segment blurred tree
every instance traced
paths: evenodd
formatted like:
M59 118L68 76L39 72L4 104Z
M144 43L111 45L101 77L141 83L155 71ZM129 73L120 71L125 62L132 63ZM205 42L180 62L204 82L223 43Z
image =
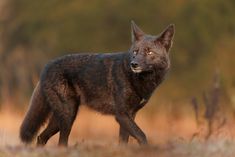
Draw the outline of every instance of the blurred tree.
M233 55L235 30L234 9L235 5L235 1L231 0L224 1L218 0L211 1L211 0L200 1L192 0L167 0L161 1L149 0L145 1L135 0L96 0L92 1L78 0L52 0L48 1L44 0L40 1L22 0L2 0L0 4L0 65L0 90L0 99L2 103L24 104L29 98L43 66L47 61L55 57L70 53L81 52L102 52L125 51L129 49L130 41L130 20L133 19L147 33L156 34L171 23L176 23L176 31L175 42L172 51L172 70L169 78L162 88L162 92L157 94L163 99L167 98L176 99L193 95L203 89L210 79L215 67L218 61L225 72L234 75L234 70L228 71L234 62L233 58L228 56ZM234 82L234 77L226 77L226 81L230 82ZM223 57L218 57L219 53L223 53ZM226 49L221 48L226 44Z

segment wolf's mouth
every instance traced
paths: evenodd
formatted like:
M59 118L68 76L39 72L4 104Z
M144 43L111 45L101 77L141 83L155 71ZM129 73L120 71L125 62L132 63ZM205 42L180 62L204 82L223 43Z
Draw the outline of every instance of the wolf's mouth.
M141 73L142 72L142 68L138 67L136 68L131 67L131 70L135 73Z

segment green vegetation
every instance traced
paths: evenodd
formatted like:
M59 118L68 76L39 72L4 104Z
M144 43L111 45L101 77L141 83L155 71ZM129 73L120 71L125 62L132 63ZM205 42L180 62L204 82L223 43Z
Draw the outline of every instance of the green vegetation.
M172 70L167 80L161 87L161 92L158 92L158 99L176 100L187 99L199 93L208 86L215 69L220 69L223 85L228 93L228 99L234 99L235 91L235 73L233 68L235 64L234 60L235 56L234 50L235 36L235 0L229 0L225 1L219 0L206 0L202 1L190 0L167 0L163 1L149 0L145 1L135 0L96 0L92 1L78 0L52 0L48 1L44 0L40 1L22 0L2 0L0 6L0 72L0 96L1 104L7 102L19 105L27 102L38 79L41 70L46 62L55 57L74 52L102 52L125 51L129 49L130 42L130 20L132 19L146 31L146 33L156 34L166 26L171 23L175 23L176 27L176 33L174 45L172 51Z

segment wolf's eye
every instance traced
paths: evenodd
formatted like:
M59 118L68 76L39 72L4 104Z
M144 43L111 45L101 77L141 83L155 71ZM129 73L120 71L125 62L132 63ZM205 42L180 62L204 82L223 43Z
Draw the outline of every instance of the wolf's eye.
M137 51L133 51L133 54L136 55L137 55Z
M151 51L147 51L147 53L146 51L147 55L152 55L154 53Z

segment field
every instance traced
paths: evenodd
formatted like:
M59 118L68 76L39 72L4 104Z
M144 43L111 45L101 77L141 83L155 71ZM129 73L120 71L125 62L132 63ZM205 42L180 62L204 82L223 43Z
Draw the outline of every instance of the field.
M30 157L42 157L40 156L50 157L54 156L59 157L72 157L76 156L87 157L130 157L143 157L141 156L150 157L200 157L234 157L235 149L235 143L226 141L213 141L215 142L203 143L199 142L185 143L180 143L167 146L169 147L154 146L152 145L144 147L134 146L133 145L127 146L118 146L115 144L98 144L93 142L83 143L67 148L45 147L47 148L26 148L18 146L16 147L10 146L2 148L1 147L0 154L1 157L10 157L14 156L19 157L23 156Z
M129 0L95 0L91 1L83 0L46 0L42 1L24 0L0 0L0 157L117 157L235 157L235 52L235 0L173 0L169 1L163 0L133 1ZM141 148L132 137L127 145L118 145L118 134L119 126L113 117L105 116L82 107L73 126L69 141L69 148L58 147L58 134L51 139L45 147L35 147L35 140L30 146L24 146L19 140L19 129L28 105L32 92L40 78L42 70L49 61L68 54L91 52L99 53L120 52L132 51L132 47L137 48L131 40L133 36L130 31L132 19L147 34L157 35L166 27L171 24L175 24L175 33L172 47L170 51L171 68L164 81L152 96L148 104L137 114L136 121L147 137L149 145ZM148 45L143 52L147 50L152 51ZM142 51L141 47L138 51Z
M1 126L0 131L0 157L14 157L12 156L21 157L25 156L28 157L37 157L41 156L50 157L54 156L59 157L71 157L75 156L94 157L107 157L112 156L133 157L131 156L140 157L144 156L153 157L157 156L160 157L195 157L199 156L208 157L233 157L235 153L235 143L233 140L233 131L232 125L227 125L231 127L224 127L224 129L206 141L203 137L202 132L198 132L198 128L194 119L187 116L182 116L176 119L172 119L167 113L161 114L154 116L148 116L144 113L140 112L136 120L139 125L145 132L149 140L149 146L140 147L131 137L130 142L127 146L123 145L118 145L118 126L113 117L100 115L85 108L82 108L78 115L72 130L68 148L62 148L55 146L57 145L58 135L57 135L51 139L46 147L42 148L36 148L34 144L26 147L21 144L18 137L19 126L23 118L23 114L9 109L3 109L4 111L0 112L0 122Z

